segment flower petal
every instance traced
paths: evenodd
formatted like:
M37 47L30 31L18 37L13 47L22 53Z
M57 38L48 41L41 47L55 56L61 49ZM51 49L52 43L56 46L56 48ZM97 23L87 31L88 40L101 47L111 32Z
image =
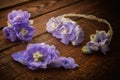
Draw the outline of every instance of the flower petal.
M22 64L25 65L24 58L25 51L18 51L20 52L13 53L12 56L13 60L17 61Z

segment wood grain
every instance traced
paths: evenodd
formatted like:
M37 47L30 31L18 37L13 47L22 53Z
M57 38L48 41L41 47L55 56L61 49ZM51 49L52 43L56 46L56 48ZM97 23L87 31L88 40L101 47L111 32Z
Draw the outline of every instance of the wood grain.
M19 5L30 1L28 0L0 0L0 10L2 10L6 8L8 8L12 6L18 5L19 3Z

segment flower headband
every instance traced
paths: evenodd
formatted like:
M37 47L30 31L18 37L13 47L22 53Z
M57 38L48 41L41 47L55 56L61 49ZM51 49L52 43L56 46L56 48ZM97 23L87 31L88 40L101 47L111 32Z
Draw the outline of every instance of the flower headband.
M74 17L80 17L88 19L97 21L103 23L107 24L109 28L108 32L102 31L100 31L96 30L96 34L94 34L90 35L90 40L92 40L88 42L82 49L83 52L88 54L96 51L100 51L104 53L105 55L106 53L109 49L109 45L112 38L113 32L112 28L110 24L107 20L100 18L97 17L93 15L76 14L75 14L64 14L64 15L56 17L52 17L51 20L50 18L47 24L46 30L50 33L52 33L53 36L57 38L61 39L61 42L67 45L70 41L73 45L79 45L77 44L82 43L84 36L83 30L81 28L76 22L71 20L72 19L66 18L65 17L73 16Z
M69 57L68 58L64 57L59 57L59 53L60 54L58 50L56 49L54 45L51 46L44 43L38 43L34 44L28 44L26 50L17 52L12 54L12 58L16 61L17 61L22 64L28 67L29 69L34 70L40 68L45 69L49 67L54 67L59 68L57 67L62 67L66 69L73 69L77 67L78 65L75 63L73 58Z

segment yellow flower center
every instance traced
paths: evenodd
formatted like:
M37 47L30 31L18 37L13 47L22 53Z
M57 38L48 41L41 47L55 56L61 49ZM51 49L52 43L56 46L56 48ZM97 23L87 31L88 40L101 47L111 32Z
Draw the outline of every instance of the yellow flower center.
M33 57L34 61L40 61L42 59L43 55L38 51L37 52L33 54Z
M24 28L22 28L21 31L20 31L23 36L25 36L26 35L28 31Z
M68 33L67 32L67 30L63 29L62 32L64 34Z
M52 28L56 29L57 28L57 24L55 23L53 23L51 24Z

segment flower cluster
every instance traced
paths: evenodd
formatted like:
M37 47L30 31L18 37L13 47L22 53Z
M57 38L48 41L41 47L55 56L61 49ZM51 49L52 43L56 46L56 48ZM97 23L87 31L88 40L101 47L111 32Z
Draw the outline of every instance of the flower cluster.
M46 29L48 32L52 33L53 36L57 38L61 39L61 42L67 45L67 43L68 45L70 41L73 45L78 45L80 42L81 44L84 38L84 34L83 31L80 26L76 24L76 22L69 19L70 18L59 17L55 17L57 18L53 17L50 19L49 20L46 26L47 26Z
M18 10L13 10L12 12L8 14L8 26L4 27L3 30L5 37L13 42L20 41L26 42L31 40L33 36L34 32L34 28L30 25L30 19L29 21L30 15L31 14L26 11Z
M16 61L17 61L22 64L28 67L29 69L34 70L40 68L45 69L49 66L56 67L62 67L66 69L72 69L77 67L79 65L75 64L74 59L69 57L70 58L63 57L59 57L59 53L60 54L58 50L56 49L54 45L51 46L44 43L37 43L35 44L28 44L27 48L25 49L27 50L17 52L12 54L12 58Z
M90 41L86 44L87 45L83 47L82 50L83 52L88 54L92 52L99 51L100 51L105 54L106 54L107 51L109 51L110 35L111 34L104 32L106 31L96 31L96 34L92 34L90 37L91 41Z

